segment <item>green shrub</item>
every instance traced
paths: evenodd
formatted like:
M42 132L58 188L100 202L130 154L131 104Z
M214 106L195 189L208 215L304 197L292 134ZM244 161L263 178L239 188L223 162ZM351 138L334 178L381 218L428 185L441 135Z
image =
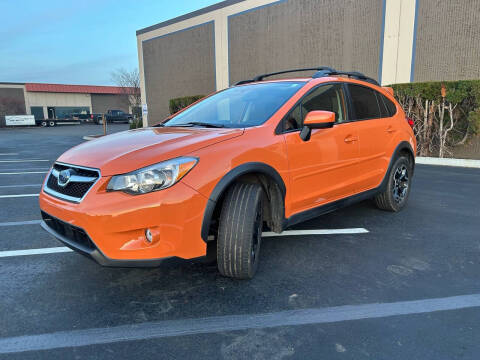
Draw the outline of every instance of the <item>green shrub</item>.
M195 96L190 96L175 98L170 100L169 103L169 108L170 114L174 114L184 108L188 106L202 98L206 96L202 95L193 95Z
M460 80L458 81L426 82L390 85L394 90L395 96L404 109L408 117L412 118L415 123L414 130L417 138L419 154L423 156L449 155L449 147L464 143L471 136L480 133L480 80Z
M134 129L143 127L143 121L142 117L138 117L140 118L133 119L133 120L130 124L130 129Z

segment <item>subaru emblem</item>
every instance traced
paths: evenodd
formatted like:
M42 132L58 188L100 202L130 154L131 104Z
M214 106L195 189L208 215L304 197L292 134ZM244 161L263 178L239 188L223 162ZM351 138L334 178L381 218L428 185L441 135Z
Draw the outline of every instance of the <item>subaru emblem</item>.
M66 187L69 182L72 174L70 169L65 169L67 170L62 170L59 174L57 182L60 187Z

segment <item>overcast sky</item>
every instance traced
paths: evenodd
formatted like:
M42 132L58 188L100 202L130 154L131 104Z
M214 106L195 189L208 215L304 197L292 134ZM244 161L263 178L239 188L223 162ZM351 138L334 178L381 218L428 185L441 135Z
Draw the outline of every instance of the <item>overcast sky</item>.
M215 3L220 0L31 0L0 0L0 82L33 82L104 85L112 84L110 72L118 68L132 69L138 67L136 40L136 30L152 25Z

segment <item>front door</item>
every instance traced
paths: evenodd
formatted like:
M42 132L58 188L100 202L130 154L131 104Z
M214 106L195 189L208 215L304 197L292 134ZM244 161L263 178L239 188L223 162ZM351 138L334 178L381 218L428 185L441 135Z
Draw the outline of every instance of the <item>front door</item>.
M347 104L342 84L337 83L319 86L304 98L284 119L284 134L289 162L291 196L290 197L291 210L292 214L307 210L338 199L351 195L356 192L356 180L354 175L358 165L358 134L354 123L348 122ZM334 112L336 116L336 123L331 129L313 129L309 141L304 141L298 136L307 112L314 110L324 110Z

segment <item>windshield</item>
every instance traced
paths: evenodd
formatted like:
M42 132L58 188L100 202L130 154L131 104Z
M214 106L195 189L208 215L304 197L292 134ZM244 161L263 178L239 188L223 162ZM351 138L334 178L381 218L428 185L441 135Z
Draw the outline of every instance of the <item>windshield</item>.
M267 83L252 84L234 87L225 90L213 95L175 116L171 119L164 123L164 126L194 126L240 128L255 126L263 124L267 120L294 94L306 83L302 82L292 82Z

